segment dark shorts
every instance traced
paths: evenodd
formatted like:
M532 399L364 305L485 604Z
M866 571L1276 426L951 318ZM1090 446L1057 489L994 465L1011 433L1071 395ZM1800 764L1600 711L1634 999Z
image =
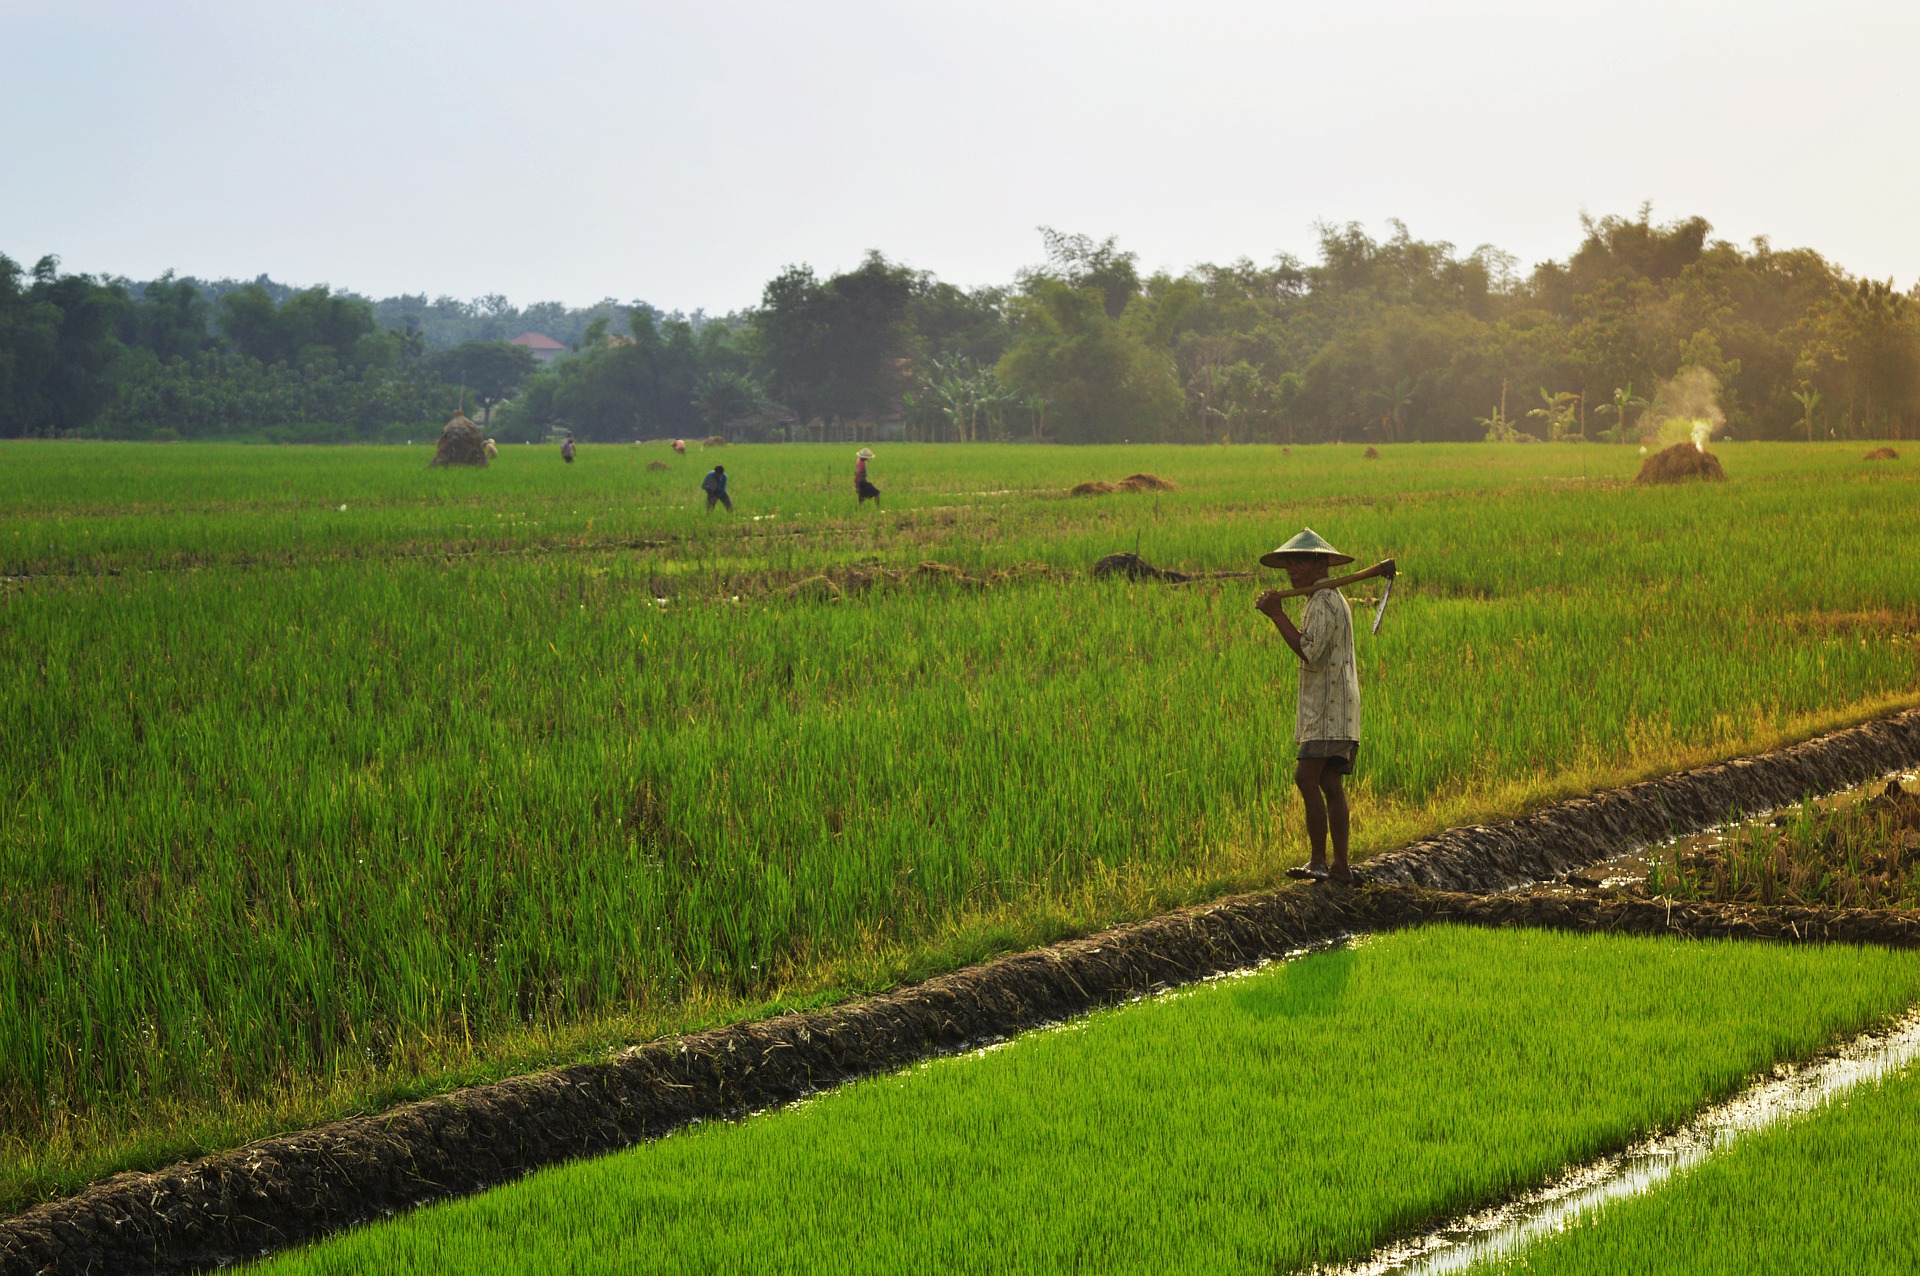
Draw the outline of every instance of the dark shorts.
M1318 758L1326 760L1322 770L1322 774L1345 775L1353 773L1357 760L1358 741L1319 739L1299 743L1297 757L1301 759Z

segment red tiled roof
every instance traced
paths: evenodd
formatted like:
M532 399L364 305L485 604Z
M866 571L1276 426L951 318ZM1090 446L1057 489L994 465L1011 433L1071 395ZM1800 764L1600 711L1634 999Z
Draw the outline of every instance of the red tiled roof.
M538 332L527 332L511 339L510 344L520 345L536 351L559 351L567 348L562 344Z

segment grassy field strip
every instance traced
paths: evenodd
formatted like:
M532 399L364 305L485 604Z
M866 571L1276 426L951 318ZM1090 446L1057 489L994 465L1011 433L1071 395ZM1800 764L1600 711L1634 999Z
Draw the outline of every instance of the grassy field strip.
M1524 1271L1542 1276L1630 1272L1654 1275L1742 1276L1753 1271L1796 1272L1844 1271L1852 1276L1904 1276L1920 1269L1920 1230L1913 1225L1914 1180L1920 1176L1920 1072L1911 1069L1846 1096L1822 1110L1756 1135L1674 1176L1652 1193L1608 1203L1595 1213L1569 1222L1563 1231L1472 1269L1479 1274Z
M743 492L739 520L699 511L688 473L650 474L647 449L590 449L572 469L532 447L481 473L426 472L424 449L0 445L0 555L12 570L77 572L0 585L0 841L0 1197L21 1202L116 1168L156 1165L279 1130L781 1004L808 1004L1275 880L1300 845L1289 789L1292 669L1250 604L1255 581L1136 587L1083 577L1097 553L1132 548L1173 567L1239 567L1303 520L1359 554L1396 553L1407 569L1383 634L1361 636L1367 754L1354 788L1361 851L1905 706L1920 685L1920 579L1907 568L1920 519L1911 481L1863 468L1851 450L1743 444L1724 487L1647 491L1615 483L1635 462L1626 449L1407 448L1370 462L1351 449L885 448L889 508L849 513L843 448L728 449ZM924 557L984 570L1038 560L1061 572L984 589L918 577L829 604L786 597L777 584L829 565L915 565ZM1051 495L1075 480L1160 470L1183 485L1167 496L1071 500ZM1812 520L1822 528L1819 558L1791 551Z
M1439 1276L1443 1273L1505 1271L1527 1250L1562 1232L1579 1229L1616 1202L1650 1193L1680 1178L1671 1190L1686 1191L1691 1171L1750 1135L1834 1106L1846 1107L1849 1092L1861 1087L1878 1088L1907 1073L1920 1050L1920 1013L1910 1012L1890 1030L1864 1033L1827 1057L1802 1067L1787 1065L1725 1103L1715 1105L1682 1128L1570 1172L1550 1186L1411 1240L1389 1245L1365 1261L1337 1270L1328 1276ZM1643 1270L1636 1265L1602 1270Z
M261 1265L261 1272L572 1272L1268 1271L1355 1259L1387 1237L1534 1186L1559 1170L1678 1124L1784 1059L1803 1058L1920 998L1920 959L1874 949L1794 949L1433 927L1386 936L1125 1007L983 1051L840 1089L792 1109L693 1128L629 1152L542 1172L509 1187L372 1226Z

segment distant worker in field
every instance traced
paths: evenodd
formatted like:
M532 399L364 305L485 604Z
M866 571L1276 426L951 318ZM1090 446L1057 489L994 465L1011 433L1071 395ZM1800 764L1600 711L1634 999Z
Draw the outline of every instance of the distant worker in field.
M857 506L870 499L878 501L881 491L868 480L867 471L868 461L874 458L873 450L862 447L856 455L855 486L857 497Z
M1283 597L1296 596L1267 589L1254 606L1269 618L1300 662L1295 734L1297 749L1295 781L1304 803L1310 847L1309 864L1287 870L1289 876L1352 883L1353 874L1348 862L1350 818L1343 778L1354 770L1360 738L1361 717L1351 609L1336 587L1324 587L1307 594L1300 627L1295 626L1284 610ZM1327 580L1329 568L1354 561L1307 528L1259 560L1263 565L1285 570L1295 591L1309 590ZM1369 573L1392 574L1390 561ZM1329 833L1333 858L1328 858Z
M701 485L707 496L706 508L710 512L716 504L723 504L731 513L733 509L727 490L728 479L723 465L717 464L703 478Z
M574 438L569 433L562 445L561 452L563 461L568 464L572 464L575 458L576 447Z
M678 455L685 455L686 451L686 443L684 439L677 438L672 441L672 450Z
M491 438L484 439L483 447L485 454L489 460L498 458L498 448L495 440Z

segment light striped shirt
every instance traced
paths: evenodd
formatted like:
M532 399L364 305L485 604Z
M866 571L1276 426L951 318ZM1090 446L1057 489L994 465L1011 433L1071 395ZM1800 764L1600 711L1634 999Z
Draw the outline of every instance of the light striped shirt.
M1355 658L1351 608L1337 589L1324 589L1309 595L1300 632L1304 660L1300 667L1295 743L1313 740L1359 740L1361 720L1360 695Z

